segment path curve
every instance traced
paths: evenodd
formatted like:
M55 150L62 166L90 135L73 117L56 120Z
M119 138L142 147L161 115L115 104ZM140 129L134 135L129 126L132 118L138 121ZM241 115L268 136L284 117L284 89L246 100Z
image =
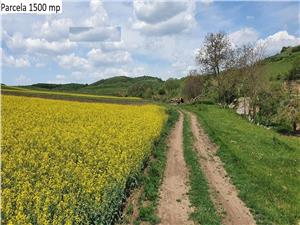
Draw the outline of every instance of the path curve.
M252 225L256 224L256 223L250 211L240 199L238 196L238 192L234 185L231 183L229 178L226 172L220 159L216 154L217 148L209 139L199 124L197 118L193 113L189 113L191 124L192 131L195 138L195 146L198 153L200 157L199 158L202 169L208 181L210 188L214 195L213 200L219 211L225 211L225 214L222 219L223 224L228 225Z
M183 152L183 119L184 117L182 113L180 113L180 117L171 133L169 137L166 170L165 168L163 182L160 189L160 199L158 207L158 215L161 221L160 225L193 225L194 223L189 220L189 214L193 211L190 207L190 203L187 195L188 191L187 183L188 177L188 170L185 163Z

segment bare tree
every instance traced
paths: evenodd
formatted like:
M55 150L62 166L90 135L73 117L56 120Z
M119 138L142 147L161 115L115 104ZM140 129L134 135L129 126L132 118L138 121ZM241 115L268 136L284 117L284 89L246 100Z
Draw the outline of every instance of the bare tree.
M183 91L183 95L188 99L191 99L196 97L202 94L203 92L203 85L204 87L203 77L199 75L198 75L196 70L191 70L184 83L182 93Z
M264 74L264 68L262 64L262 61L264 57L264 47L255 45L247 44L236 50L236 67L239 72L240 80L239 95L251 98L249 103L250 107L250 112L249 112L251 119L255 119L256 114L258 110L257 106L259 101L258 97L261 92L267 89L267 85L268 83Z
M203 67L204 71L207 73L215 75L219 75L220 73L225 67L229 52L231 47L230 42L226 34L222 32L217 32L219 33L210 33L206 35L204 41L203 46L198 52L196 56L196 62Z

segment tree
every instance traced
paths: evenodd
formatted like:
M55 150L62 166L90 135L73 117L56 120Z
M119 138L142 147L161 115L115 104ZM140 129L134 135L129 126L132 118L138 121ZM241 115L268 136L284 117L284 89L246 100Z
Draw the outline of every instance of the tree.
M235 50L235 63L234 68L238 71L239 77L239 84L237 88L239 96L249 97L250 99L249 106L250 104L250 109L249 116L254 120L259 109L259 95L263 92L268 88L268 83L264 74L264 68L262 64L262 60L264 56L264 50L263 46L256 46L249 44L241 47Z
M293 63L292 67L291 69L285 77L285 80L289 81L287 82L300 79L300 59L296 59Z
M165 88L169 96L172 96L179 92L180 85L180 81L176 79L172 78L171 78L167 80L166 81L164 85L165 85Z
M224 68L226 64L228 57L229 52L230 54L231 45L229 40L226 34L222 32L218 32L220 33L210 33L206 35L204 41L203 46L198 52L196 56L196 61L204 70L207 73L215 75L219 75L220 73Z
M184 96L188 99L191 99L203 94L203 88L204 86L203 77L197 74L198 73L194 70L193 70L191 71L190 71L188 76L187 77L184 82L183 89L182 91Z

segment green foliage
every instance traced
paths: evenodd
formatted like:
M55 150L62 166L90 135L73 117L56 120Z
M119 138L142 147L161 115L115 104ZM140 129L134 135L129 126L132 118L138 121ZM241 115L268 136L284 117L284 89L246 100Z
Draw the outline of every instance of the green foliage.
M158 81L149 80L147 81L140 81L135 83L128 87L127 91L127 95L130 96L146 98L150 98L156 93L158 93L162 86L162 82L158 83L156 82Z
M256 123L262 124L266 126L278 126L278 124L276 124L275 119L278 109L283 98L284 94L281 88L279 88L275 86L271 88L263 91L258 94L258 98L256 102L256 105L259 110L256 115L255 120Z
M107 79L101 80L94 83L85 88L80 90L82 92L87 92L107 95L122 96L133 96L151 98L153 92L157 92L163 84L162 80L156 77L144 76L134 78L122 76L114 77Z
M193 106L187 106L186 108L196 113L206 131L209 135L220 147L218 154L225 164L225 168L231 177L234 183L240 191L240 197L245 201L246 205L253 210L258 224L275 224L282 225L298 223L300 218L300 182L299 178L300 164L300 142L299 138L295 137L282 136L274 131L263 128L250 123L233 112L213 105L197 105Z
M167 80L166 79L164 86L165 89L168 95L174 97L179 94L181 90L180 91L181 85L181 81L177 79L171 78Z
M193 141L194 141L193 136L189 122L190 122L186 115L184 121L183 135L184 141L183 140L184 146L184 155L187 165L189 169L189 178L190 184L189 197L190 201L194 208L194 211L191 216L194 220L200 224L211 225L220 225L221 221L219 216L215 208L211 199L207 182L199 164L199 159L195 151Z
M299 52L300 50L300 45L296 46L291 49L291 52L295 53L293 52Z
M285 77L285 80L291 81L294 80L299 80L300 78L300 57L299 60L297 60L294 62L292 67Z
M188 99L192 99L201 95L203 95L204 91L204 77L199 75L189 75L185 80L183 86L182 92L184 96Z
M298 123L300 123L300 103L299 96L295 95L292 94L294 93L290 93L286 95L284 100L283 100L278 108L278 111L276 115L276 120L283 126L288 127L290 131L296 132L296 128Z
M39 88L53 90L76 90L84 87L88 85L86 84L69 83L67 84L54 84L42 83L39 83L31 85L33 88Z

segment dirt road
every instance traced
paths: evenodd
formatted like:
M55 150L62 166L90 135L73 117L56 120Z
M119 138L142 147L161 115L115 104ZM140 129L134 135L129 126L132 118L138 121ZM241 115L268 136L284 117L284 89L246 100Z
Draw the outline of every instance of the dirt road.
M220 159L216 154L217 148L209 139L200 126L195 115L189 112L191 119L191 128L196 140L195 143L196 150L198 151L201 166L204 173L207 179L212 192L214 196L213 200L218 209L219 212L226 211L222 219L222 223L226 225L251 225L256 224L254 219L249 210L241 200L239 199L237 190L234 185L232 185Z
M195 224L189 220L189 215L192 211L188 197L187 193L188 191L187 183L188 179L188 170L185 163L183 152L183 115L181 112L179 119L169 138L168 148L169 147L167 158L167 162L162 185L160 191L160 199L158 209L158 215L161 220L161 225L190 225Z

